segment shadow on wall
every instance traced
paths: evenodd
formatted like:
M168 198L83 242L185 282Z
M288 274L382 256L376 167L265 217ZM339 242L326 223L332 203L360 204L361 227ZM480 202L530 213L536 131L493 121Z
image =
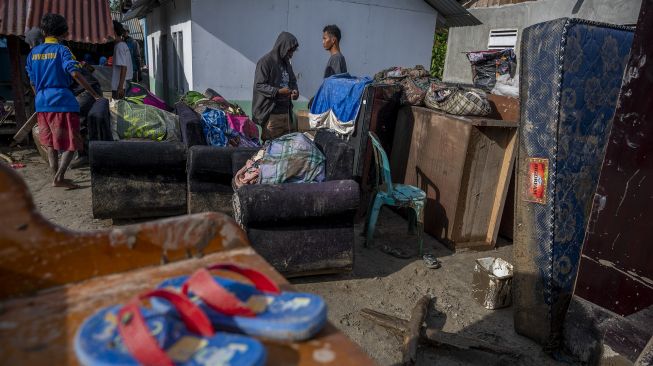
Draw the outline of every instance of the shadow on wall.
M189 84L184 69L184 63L183 48L184 40L182 32L173 32L170 34L161 34L156 42L151 45L154 49L154 57L155 69L151 76L153 85L157 95L162 98L168 103L172 105L189 89Z

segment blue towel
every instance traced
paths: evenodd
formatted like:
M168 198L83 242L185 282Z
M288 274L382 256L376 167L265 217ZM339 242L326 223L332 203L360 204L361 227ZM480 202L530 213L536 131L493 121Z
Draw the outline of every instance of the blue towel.
M366 86L372 82L372 79L368 77L361 78L352 76L347 73L337 74L325 79L315 96L309 112L314 115L320 115L330 111L334 114L338 121L346 123L355 120L359 109L361 97Z

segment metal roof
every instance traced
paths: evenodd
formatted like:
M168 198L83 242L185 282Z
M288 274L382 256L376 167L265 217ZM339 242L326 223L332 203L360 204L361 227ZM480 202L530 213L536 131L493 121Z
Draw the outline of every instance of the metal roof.
M143 31L139 20L134 18L129 19L124 21L123 14L119 12L111 12L112 19L121 22L125 28L129 30L130 35L133 39L144 41L144 36Z
M457 27L478 25L483 24L470 13L456 0L424 0L439 13L439 14L445 21L444 27ZM129 19L143 17L154 8L171 0L135 0L132 5L129 11L125 12L123 19Z
M42 16L48 13L57 13L63 15L68 20L69 34L67 40L76 42L89 43L105 43L111 41L114 35L108 0L0 0L0 34L23 36L25 32L34 27L39 26Z
M445 19L445 27L457 27L478 25L482 24L479 20L470 13L456 0L424 0L430 5Z

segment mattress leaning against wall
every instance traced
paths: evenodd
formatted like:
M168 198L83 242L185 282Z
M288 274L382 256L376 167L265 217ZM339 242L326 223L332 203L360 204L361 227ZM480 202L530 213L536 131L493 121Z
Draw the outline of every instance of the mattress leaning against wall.
M514 254L515 274L514 284L515 324L516 332L553 347L559 343L562 323L571 295L578 266L583 237L596 185L632 39L632 28L564 18L530 26L524 30L521 50L521 118L516 189Z

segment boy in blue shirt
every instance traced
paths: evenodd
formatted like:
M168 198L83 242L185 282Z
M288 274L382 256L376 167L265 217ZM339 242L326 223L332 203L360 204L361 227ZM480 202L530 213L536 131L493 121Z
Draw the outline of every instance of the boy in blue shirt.
M60 45L59 41L68 35L68 27L65 18L58 14L45 14L41 22L41 29L46 37L44 43L33 48L27 58L26 69L36 96L36 108L39 131L39 141L47 151L49 164L53 174L53 186L73 189L79 187L64 177L75 151L83 149L82 139L80 134L79 105L74 95L69 87L74 79L97 100L102 97L88 83L79 70L80 66L71 52L66 46ZM61 151L61 159L58 158Z

